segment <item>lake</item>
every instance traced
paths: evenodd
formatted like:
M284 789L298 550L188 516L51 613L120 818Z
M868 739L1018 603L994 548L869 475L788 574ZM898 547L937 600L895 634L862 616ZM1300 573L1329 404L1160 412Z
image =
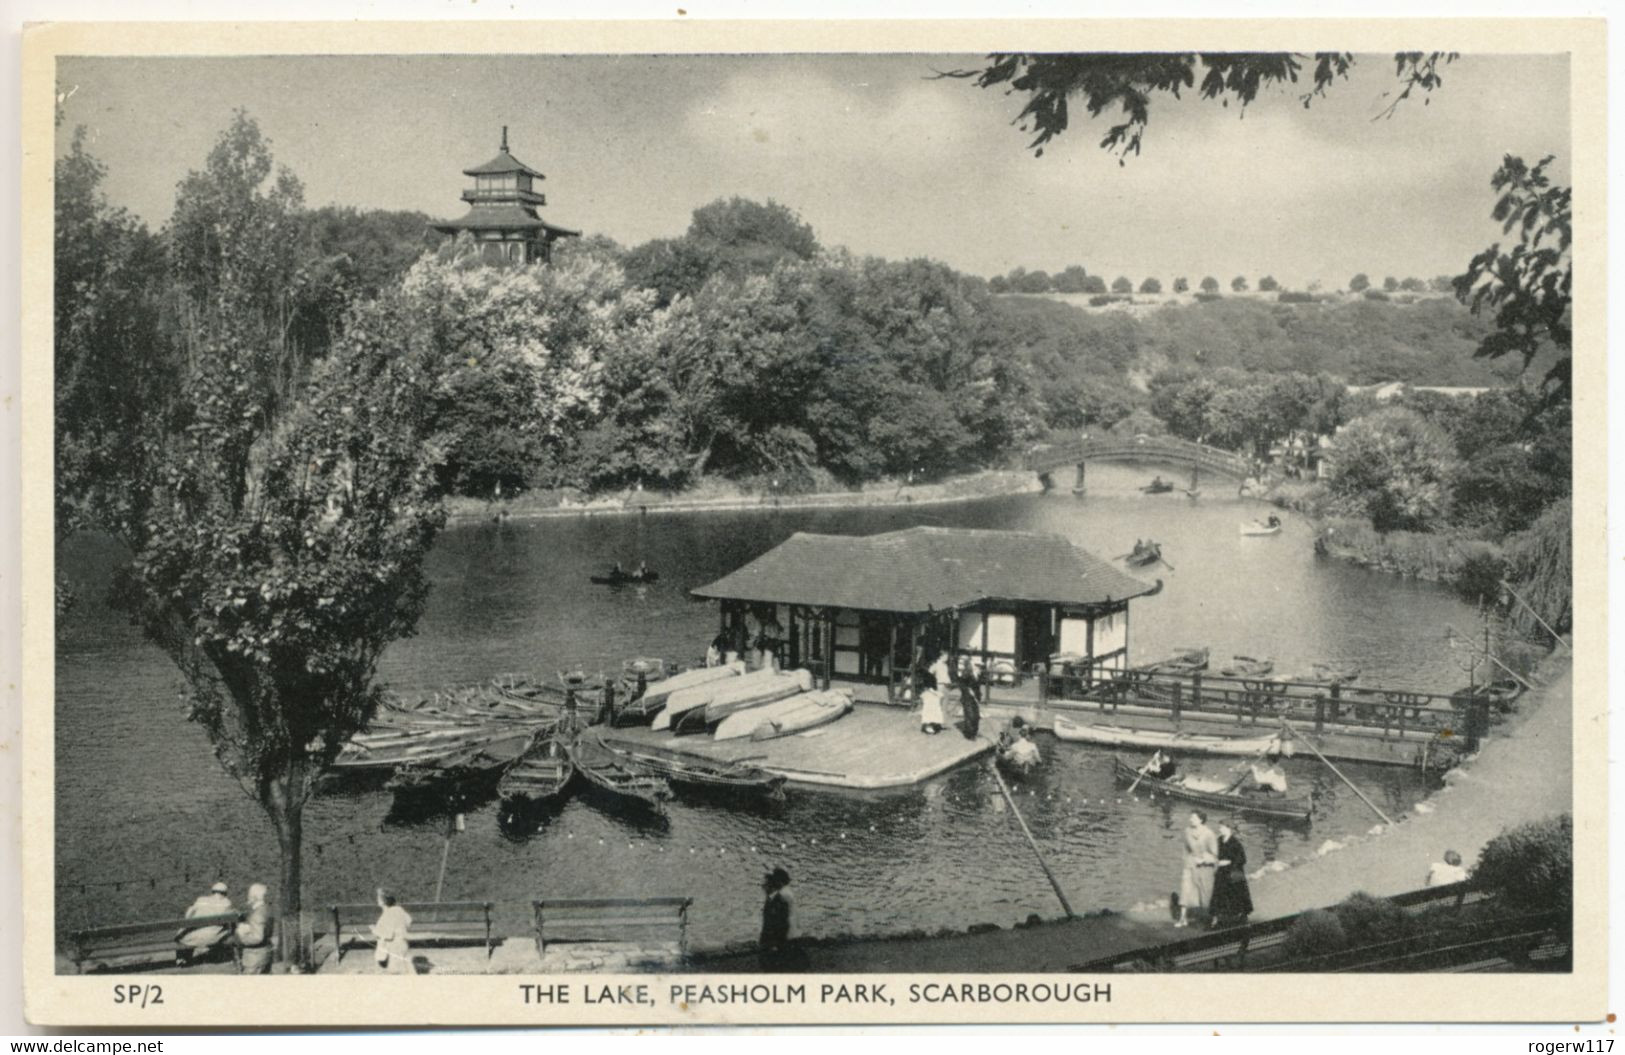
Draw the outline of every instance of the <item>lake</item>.
M1131 657L1146 662L1182 645L1209 645L1216 664L1234 653L1275 656L1279 672L1333 660L1359 665L1364 683L1437 690L1466 682L1445 640L1445 625L1470 633L1475 613L1446 590L1315 557L1310 526L1289 515L1282 535L1243 539L1237 525L1268 511L1210 481L1201 497L1139 495L1152 470L1092 464L1089 497L1024 495L956 505L464 523L446 530L429 562L434 591L416 637L391 647L380 675L402 692L483 680L500 671L547 675L566 666L612 669L636 653L692 661L715 631L716 611L686 594L802 531L863 535L922 524L1057 532L1104 558L1126 553L1141 536L1162 542L1164 591L1132 605ZM445 854L444 898L501 901L505 928L526 929L525 905L535 896L692 895L691 942L700 947L753 940L758 926L762 872L780 864L794 876L797 932L819 935L932 930L1060 915L1058 904L989 772L977 765L895 794L792 791L784 805L743 808L726 803L677 800L663 824L630 824L578 795L539 831L517 839L499 830L494 802L471 813L447 851L443 821L391 819L388 793L352 789L320 796L306 812L306 906L370 899L373 887L387 885L409 900L431 899ZM261 811L216 765L202 731L184 721L180 679L165 657L98 599L119 555L108 543L81 539L61 551L62 569L82 584L57 653L57 923L61 929L175 915L220 875L238 899L249 881L277 878L276 840ZM1110 752L1040 736L1049 767L1016 794L1018 806L1078 911L1163 901L1177 884L1183 806L1126 797L1113 781ZM1378 819L1312 757L1288 760L1288 777L1320 794L1311 828L1245 820L1239 828L1252 865L1309 854L1324 840L1367 830ZM1425 791L1414 771L1350 764L1343 768L1390 814L1408 809ZM633 590L590 586L587 576L615 559L660 570L659 583ZM1223 761L1189 759L1188 769L1220 772Z

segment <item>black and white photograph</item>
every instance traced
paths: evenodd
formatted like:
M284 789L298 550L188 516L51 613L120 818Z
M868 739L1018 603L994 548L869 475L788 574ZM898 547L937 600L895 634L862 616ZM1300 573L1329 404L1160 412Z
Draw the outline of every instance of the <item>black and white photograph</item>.
M37 1015L131 1021L81 985L232 985L235 1012L169 994L165 1021L379 1021L323 993L420 994L433 1021L699 1021L1226 1020L1224 1010L1139 993L1240 994L1251 1017L1294 1016L1272 974L1300 975L1303 1007L1346 1007L1346 1018L1501 1017L1487 993L1548 992L1565 1016L1603 1010L1604 827L1602 561L1601 255L1602 154L1579 130L1581 99L1600 99L1600 24L1528 22L1521 33L1436 23L1413 51L1384 34L1275 34L1279 51L1167 38L962 29L950 49L936 36L734 47L719 33L664 51L653 32L611 49L535 28L389 49L333 28L335 48L216 28L222 39L34 32L32 122L27 350L49 452L24 466L37 592L28 757L30 984Z

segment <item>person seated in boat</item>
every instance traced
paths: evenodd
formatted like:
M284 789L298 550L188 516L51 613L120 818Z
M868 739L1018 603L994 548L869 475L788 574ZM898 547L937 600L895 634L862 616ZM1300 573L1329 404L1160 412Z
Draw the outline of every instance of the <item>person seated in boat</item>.
M1281 524L1281 520L1277 515L1271 514L1268 517L1265 523L1267 527L1272 528L1279 527Z
M1272 753L1264 760L1263 764L1253 763L1250 768L1251 784L1245 789L1251 793L1285 795L1287 791L1287 778L1280 764L1280 756Z
M1165 781L1174 779L1179 771L1173 754L1159 749L1154 754L1146 766L1144 772L1149 776Z
M705 667L710 668L721 666L724 661L724 650L726 646L725 634L719 633L708 645L705 656Z
M648 578L649 572L646 562L640 560L637 570L634 574L636 579L643 580Z
M1043 762L1041 751L1031 739L1027 729L1024 725L1014 730L1013 739L1001 754L1008 763L1022 770L1035 768Z
M1022 717L1018 715L1012 718L1007 726L1000 733L996 742L996 748L1001 754L1005 752L1025 730L1026 723Z
M617 559L614 563L610 573L611 577L617 579L621 579L625 577L625 573L621 563Z

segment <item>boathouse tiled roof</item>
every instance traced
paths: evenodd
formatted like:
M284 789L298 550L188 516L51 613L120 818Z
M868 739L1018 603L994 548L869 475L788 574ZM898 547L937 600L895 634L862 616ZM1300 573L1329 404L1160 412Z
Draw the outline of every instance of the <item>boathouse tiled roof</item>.
M1119 601L1156 592L1161 584L1147 584L1056 535L1011 531L919 527L871 536L848 536L801 533L721 579L691 591L696 597L913 613L964 606L987 600L1020 601L1064 605L1091 605Z

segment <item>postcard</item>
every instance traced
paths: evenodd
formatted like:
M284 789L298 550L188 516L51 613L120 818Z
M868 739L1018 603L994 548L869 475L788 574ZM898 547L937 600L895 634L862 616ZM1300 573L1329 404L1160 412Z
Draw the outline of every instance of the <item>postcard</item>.
M1606 1009L1602 21L621 23L37 24L24 37L25 973L31 1022L106 1026L1599 1020Z

